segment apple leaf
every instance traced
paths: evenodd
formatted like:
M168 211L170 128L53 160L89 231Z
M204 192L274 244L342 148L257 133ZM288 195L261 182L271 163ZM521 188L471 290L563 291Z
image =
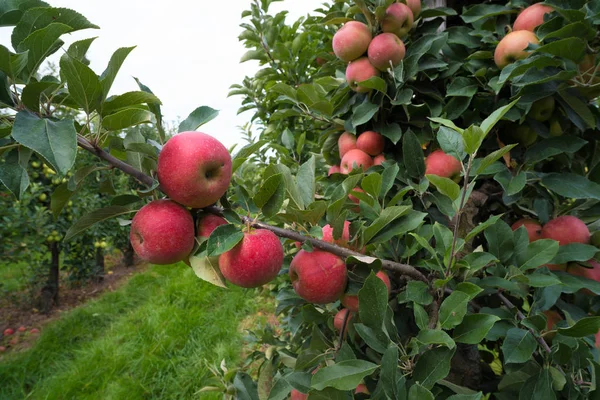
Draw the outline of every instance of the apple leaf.
M240 231L240 229L234 225L229 224L219 226L213 231L208 239L207 246L207 255L210 257L217 256L230 250L240 243L244 237L244 233Z
M225 280L218 266L218 257L208 257L204 251L198 255L194 255L189 258L190 264L196 275L199 278L214 285L221 287L226 288Z

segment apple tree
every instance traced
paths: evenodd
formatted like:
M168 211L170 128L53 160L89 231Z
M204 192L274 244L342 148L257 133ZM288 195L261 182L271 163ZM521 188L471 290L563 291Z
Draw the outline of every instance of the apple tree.
M94 39L79 41L66 48L60 62L60 79L49 79L37 73L42 60L62 46L61 34L96 26L72 10L52 8L42 1L14 2L0 9L0 24L14 26L12 50L1 46L3 134L0 180L19 199L29 184L27 161L35 152L63 176L73 169L78 152L86 151L137 180L136 195L116 196L109 204L77 220L64 237L66 243L99 221L131 217L131 244L141 258L160 264L184 261L203 279L220 286L268 287L276 299L281 331L266 329L254 333L259 346L249 357L246 371L215 369L215 384L201 390L243 399L434 399L593 398L598 396L600 267L597 260L600 172L598 147L600 70L600 4L583 0L548 0L542 5L526 1L477 3L453 1L442 7L431 2L379 0L336 1L297 21L286 21L286 12L270 15L270 0L254 1L243 15L241 39L248 49L241 61L257 60L262 69L233 88L230 94L242 96L242 111L252 111L252 125L245 128L248 145L228 152L214 137L194 131L218 114L210 107L200 107L181 123L174 137L165 134L159 101L141 81L138 91L108 96L114 78L131 48L117 50L103 73L98 75L85 63L85 54ZM154 126L159 136L153 138L124 131L143 123ZM79 187L52 196L59 211ZM76 118L54 114L63 107L77 112Z

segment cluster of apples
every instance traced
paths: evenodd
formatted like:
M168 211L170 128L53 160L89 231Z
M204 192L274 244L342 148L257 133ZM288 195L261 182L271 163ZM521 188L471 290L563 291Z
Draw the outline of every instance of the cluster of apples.
M340 173L345 175L351 172L355 168L360 168L364 171L374 165L381 165L385 160L383 153L385 145L385 139L380 133L373 131L365 131L357 137L351 133L345 131L338 139L338 145L341 162L339 166L335 165L330 168L328 174Z
M494 55L494 60L497 66L501 69L514 62L528 57L530 52L525 49L531 44L538 45L539 41L533 30L544 22L544 15L555 11L552 7L538 3L524 9L518 16L513 25L512 31L503 38L496 47Z
M339 59L348 63L346 71L346 79L349 86L352 90L361 93L367 93L372 89L358 84L400 64L404 57L406 52L405 44L401 39L407 35L421 11L421 0L406 0L391 4L386 10L380 22L382 32L373 38L371 28L362 22L356 21L347 22L342 28L337 31L333 38L332 45L334 53Z
M189 262L189 257L194 249L197 235L199 241L206 240L217 226L227 223L222 217L207 214L200 217L195 225L190 209L205 208L217 202L226 192L230 183L232 172L231 156L223 144L209 135L198 132L183 132L168 140L159 155L157 173L161 189L170 199L154 200L143 207L137 212L132 221L130 235L131 244L140 258L155 264L172 264L180 261ZM284 254L282 245L277 236L268 230L255 229L244 233L244 238L232 249L219 256L219 266L225 278L236 285L244 287L258 287L274 279L282 267Z

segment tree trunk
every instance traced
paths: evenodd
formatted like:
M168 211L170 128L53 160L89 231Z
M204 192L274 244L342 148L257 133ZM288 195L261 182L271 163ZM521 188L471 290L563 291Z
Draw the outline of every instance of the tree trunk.
M57 242L53 242L49 247L51 254L51 260L47 284L41 289L41 310L46 314L50 312L54 306L59 305L59 278L60 256L60 250Z
M130 241L127 241L127 247L123 252L123 262L125 266L132 266L134 263L134 251Z
M96 268L94 272L94 280L99 281L103 280L105 271L103 270L105 269L104 250L101 248L97 248L96 251Z

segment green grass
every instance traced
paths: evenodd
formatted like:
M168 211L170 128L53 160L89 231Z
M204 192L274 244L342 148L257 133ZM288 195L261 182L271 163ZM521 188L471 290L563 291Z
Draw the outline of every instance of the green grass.
M0 289L8 293L10 293L22 290L26 287L28 280L33 273L33 271L23 261L18 263L4 263L0 264L0 280L1 284Z
M40 337L31 349L6 356L0 363L0 399L127 399L177 399L198 398L197 391L204 386L210 375L204 364L205 359L214 364L225 358L231 367L239 360L242 343L238 325L245 316L256 311L255 296L240 288L221 289L200 281L188 267L178 266L154 266L130 279L123 287L75 309L44 328Z

